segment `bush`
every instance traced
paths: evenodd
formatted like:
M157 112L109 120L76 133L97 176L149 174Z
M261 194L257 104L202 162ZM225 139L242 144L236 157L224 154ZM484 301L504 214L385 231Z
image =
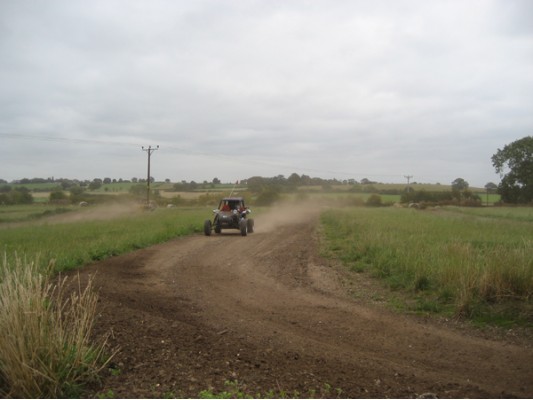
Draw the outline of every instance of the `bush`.
M381 196L380 196L376 194L372 194L366 201L365 204L368 206L377 207L382 206L382 201Z
M61 202L68 199L67 195L61 190L57 190L59 191L54 191L50 193L49 198L50 202Z
M0 204L8 205L21 204L29 204L33 203L33 197L27 188L23 187L12 189L8 185L2 188L0 195Z
M2 336L0 343L0 395L5 397L24 398L40 398L79 397L84 384L94 381L110 359L103 361L103 351L105 342L93 347L89 341L96 309L97 295L91 290L91 281L86 288L65 298L66 279L60 279L54 284L47 273L43 273L36 262L26 262L17 258L11 265L4 254L3 266L0 271L0 329Z
M79 186L75 185L77 186L72 186L69 188L69 192L70 202L73 204L78 204L83 201L87 201L86 198L89 195L85 195L85 191L83 187Z
M413 190L402 194L401 199L401 203L419 203L423 202L430 203L434 203L442 205L449 204L453 204L454 200L452 192L438 191L423 191L425 190L415 191Z

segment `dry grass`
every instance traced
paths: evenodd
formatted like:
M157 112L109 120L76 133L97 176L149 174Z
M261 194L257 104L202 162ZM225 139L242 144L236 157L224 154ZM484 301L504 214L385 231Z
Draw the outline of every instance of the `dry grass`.
M53 280L48 272L52 270L52 265L43 271L37 260L29 262L17 257L10 263L4 255L0 278L0 329L2 336L0 343L0 396L17 398L43 398L76 397L80 395L84 385L97 379L99 373L111 358L104 359L105 341L97 345L90 344L90 336L96 309L97 297L91 286L91 281L84 290L78 285L78 290L70 294L66 294L67 279Z

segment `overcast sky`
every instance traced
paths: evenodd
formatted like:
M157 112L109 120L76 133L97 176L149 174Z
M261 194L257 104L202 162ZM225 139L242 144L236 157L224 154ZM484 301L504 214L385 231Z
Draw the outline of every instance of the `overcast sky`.
M238 0L129 1L125 0L0 0L0 139L2 144L0 178L8 180L39 177L92 179L146 177L147 155L140 146L161 146L151 157L152 176L157 180L234 181L256 175L269 176L299 174L328 178L406 182L405 175L413 175L412 181L448 184L459 176L475 187L499 180L489 159L500 147L533 133L533 0L476 1Z

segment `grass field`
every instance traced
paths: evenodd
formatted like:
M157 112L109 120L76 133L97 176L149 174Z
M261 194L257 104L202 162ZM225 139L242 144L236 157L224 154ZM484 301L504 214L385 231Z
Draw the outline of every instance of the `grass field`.
M507 207L471 208L448 207L448 211L453 211L468 215L484 218L499 219L511 221L517 221L533 223L533 207Z
M62 213L74 210L74 207L70 206L60 206L52 205L42 202L29 205L20 205L4 206L0 207L0 223L13 222L17 222L35 220L44 217Z
M153 244L163 242L175 237L202 231L202 220L211 215L210 211L203 208L159 208L152 212L142 211L139 207L115 205L111 207L88 208L53 217L45 222L41 221L14 224L0 225L0 248L10 259L16 254L32 258L37 254L44 263L54 258L56 271L78 267L89 262L124 253ZM23 218L24 210L20 210L19 218ZM26 212L33 209L26 205Z
M466 316L478 321L498 321L502 324L517 323L533 326L532 300L533 290L533 231L532 208L505 208L468 209L452 207L433 211L417 211L409 209L383 208L355 208L329 211L323 214L322 221L326 240L323 251L326 256L339 258L348 268L356 272L369 272L375 277L383 280L391 289L402 291L414 302L408 301L401 305L417 311L427 311Z

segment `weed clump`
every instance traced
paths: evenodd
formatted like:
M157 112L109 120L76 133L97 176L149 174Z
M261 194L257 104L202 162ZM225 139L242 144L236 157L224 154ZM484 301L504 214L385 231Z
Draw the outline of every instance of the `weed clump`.
M41 268L37 260L30 262L16 257L9 263L5 254L0 271L0 329L2 336L0 343L0 396L18 398L44 398L79 397L85 384L98 380L98 375L110 359L104 359L105 340L97 345L91 345L90 338L96 309L97 295L92 289L91 281L83 291L78 282L78 290L67 296L67 278L58 278L56 282L50 276L53 263L48 264L48 268Z

